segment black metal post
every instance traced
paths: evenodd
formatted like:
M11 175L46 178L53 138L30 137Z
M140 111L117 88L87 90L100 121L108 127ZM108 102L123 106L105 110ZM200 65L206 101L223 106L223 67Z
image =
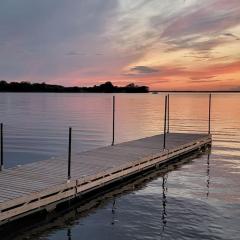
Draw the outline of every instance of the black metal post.
M211 132L211 94L209 94L209 114L208 118L209 116L208 121L208 134L212 133Z
M165 96L165 106L164 121L164 136L163 145L163 149L167 148L166 147L166 124L167 110L167 96Z
M112 110L113 118L113 122L112 127L113 125L112 134L113 134L112 137L112 147L114 145L115 137L115 96L113 96L113 100L112 105L113 109Z
M0 142L1 140L0 145L0 153L1 151L0 155L1 159L0 160L0 171L2 171L3 167L3 123L1 123L0 130Z
M167 100L168 98L167 105L167 133L169 133L169 123L170 125L169 121L170 123L169 117L170 113L169 112L170 105L169 101L169 97L170 97L168 93L168 97Z
M73 128L69 127L69 135L68 150L68 180L72 179L71 178L71 149L72 135L72 129Z

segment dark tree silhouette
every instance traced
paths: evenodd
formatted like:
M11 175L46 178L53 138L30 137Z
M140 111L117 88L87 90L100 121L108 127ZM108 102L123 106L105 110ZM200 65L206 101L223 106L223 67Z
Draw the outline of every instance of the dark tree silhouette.
M133 83L131 83L124 87L121 87L115 86L109 81L99 85L98 86L96 85L92 87L66 87L59 85L55 85L43 83L32 83L24 81L22 82L11 82L9 83L1 79L0 84L0 92L87 92L92 93L90 92L109 93L147 93L150 89L146 86L138 86Z

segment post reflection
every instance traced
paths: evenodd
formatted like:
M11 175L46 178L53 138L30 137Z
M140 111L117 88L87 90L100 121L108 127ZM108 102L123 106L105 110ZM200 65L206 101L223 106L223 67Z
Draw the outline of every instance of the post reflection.
M72 239L72 235L70 227L67 231L67 240L71 240Z
M112 217L111 224L114 225L115 223L115 217L116 203L116 199L114 196L112 207Z
M167 196L166 194L168 189L167 188L167 180L168 176L167 174L162 177L162 219L161 217L162 221L162 229L161 238L162 238L164 233L167 222L167 213L166 209L167 201Z
M207 160L207 172L206 170L207 176L206 186L207 188L206 196L208 199L210 192L210 153L208 153Z

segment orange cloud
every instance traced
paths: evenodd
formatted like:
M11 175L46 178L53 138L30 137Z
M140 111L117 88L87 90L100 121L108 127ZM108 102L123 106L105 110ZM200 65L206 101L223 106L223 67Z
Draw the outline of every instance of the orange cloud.
M124 76L130 80L139 82L148 85L153 89L160 88L169 89L173 88L178 89L179 87L182 89L187 89L196 88L196 85L198 85L199 89L203 89L207 87L218 88L226 87L226 83L231 87L235 87L228 83L229 78L223 79L221 77L230 74L236 77L231 81L236 84L238 77L240 77L240 61L235 62L214 64L210 66L206 66L193 69L186 68L182 67L166 66L161 66L157 68L153 68L156 70L153 72L149 71L126 74ZM151 69L145 66L145 68L141 67L144 69ZM219 84L221 83L225 83L225 85Z

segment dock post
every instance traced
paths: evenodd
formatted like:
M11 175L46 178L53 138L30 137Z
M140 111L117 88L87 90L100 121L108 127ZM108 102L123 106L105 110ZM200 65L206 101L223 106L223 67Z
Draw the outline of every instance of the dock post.
M209 107L208 122L208 134L212 133L211 132L211 94L209 94Z
M113 120L112 118L113 121L112 124L113 127L112 132L112 147L114 145L115 137L115 96L113 96L112 107Z
M166 124L167 110L167 96L165 96L165 105L164 120L164 133L163 146L164 151L166 147Z
M169 133L169 120L170 122L169 117L170 113L169 112L169 106L170 108L169 100L169 96L170 98L169 94L166 96L168 96L167 100L168 98L167 105L167 133Z
M2 171L3 167L3 123L1 123L0 126L0 159L1 157L0 162L0 171Z
M71 178L71 150L72 136L72 129L73 128L69 127L69 134L68 149L68 182Z

